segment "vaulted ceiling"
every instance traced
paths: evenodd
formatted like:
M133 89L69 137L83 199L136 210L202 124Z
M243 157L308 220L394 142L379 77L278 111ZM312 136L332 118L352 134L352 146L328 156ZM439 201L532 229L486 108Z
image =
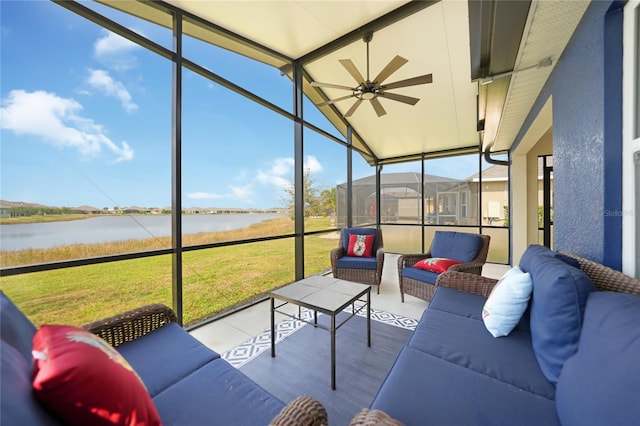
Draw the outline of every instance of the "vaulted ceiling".
M315 105L349 95L351 91L329 87L315 87L310 84L316 82L354 87L358 84L338 60L349 59L366 79L367 69L365 34L374 33L369 45L369 71L372 79L397 54L409 61L384 81L393 82L432 73L433 83L395 89L390 92L421 99L414 105L378 97L386 113L380 117L366 99L349 118L344 116L356 100L352 97L319 108L345 137L349 126L353 127L353 143L369 161L384 163L478 149L479 144L494 151L509 150L531 107L562 53L588 5L589 1L499 1L495 0L389 1L210 1L175 0L150 3L105 0L103 3L166 26L171 25L162 9L177 7L188 13L183 30L189 34L281 69L283 73L290 74L292 61L298 62L304 69L304 92Z

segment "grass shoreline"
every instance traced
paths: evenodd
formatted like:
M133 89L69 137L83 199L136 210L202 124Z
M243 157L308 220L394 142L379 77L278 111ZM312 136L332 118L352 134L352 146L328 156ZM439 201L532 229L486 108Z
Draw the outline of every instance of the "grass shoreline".
M24 224L41 223L60 222L78 220L88 219L96 217L111 216L106 214L62 214L60 215L38 215L0 218L0 225L9 225Z
M172 247L172 238L168 236L139 239L118 240L104 243L86 244L67 244L49 248L36 248L11 251L0 250L0 264L2 268L77 259L112 255L161 249L168 249ZM225 231L207 232L183 235L182 245L186 247L219 242L223 242L289 234L294 232L294 225L292 219L285 217L269 219L245 227Z
M29 317L35 324L54 323L80 325L150 303L172 304L172 255L152 257L10 276L0 278L0 287ZM295 246L293 237L275 240L220 247L183 253L183 312L185 325L196 323L256 298L272 289L293 281L295 277L294 253ZM293 232L293 221L288 218L272 219L237 230L184 236L185 246L208 242L240 240L275 235L289 234ZM32 263L96 256L108 254L122 254L123 245L118 244L101 244L97 245L72 245L62 249L43 249L28 253L22 253L23 257L11 261L24 265L26 260ZM330 266L329 251L337 245L337 240L322 238L322 233L305 237L305 272L309 275L325 270ZM159 244L157 239L124 242L127 252L150 250L149 244ZM333 229L329 218L310 219L305 224L307 231ZM2 263L8 262L3 251ZM165 243L170 247L170 237Z

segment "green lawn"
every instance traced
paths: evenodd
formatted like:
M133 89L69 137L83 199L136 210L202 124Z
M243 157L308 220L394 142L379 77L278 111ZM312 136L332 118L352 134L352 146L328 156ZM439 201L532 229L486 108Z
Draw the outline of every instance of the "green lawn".
M149 303L163 303L171 306L172 283L171 256L167 255L5 277L0 280L0 287L29 317L35 324L56 323L79 325ZM185 324L192 324L262 295L270 289L281 286L294 280L294 238L277 240L188 252L183 255L183 308ZM305 274L309 275L330 268L329 251L338 245L336 240L325 238L321 234L305 237ZM38 263L28 260L51 261L45 252L51 251L54 259L91 256L105 251L104 245L67 247L63 250L43 250L17 256L18 264ZM292 233L292 222L287 218L264 222L236 232L237 239ZM194 243L234 240L232 231L202 235ZM307 231L332 228L329 218L308 219L305 225ZM126 248L120 247L120 253L137 250L137 243L125 242ZM119 248L109 243L108 253ZM3 267L6 260L3 252Z

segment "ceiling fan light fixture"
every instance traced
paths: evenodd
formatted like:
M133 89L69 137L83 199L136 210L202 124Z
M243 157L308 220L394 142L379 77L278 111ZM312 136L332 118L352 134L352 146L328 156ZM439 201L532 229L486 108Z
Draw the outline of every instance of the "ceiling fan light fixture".
M360 95L361 99L365 100L369 100L374 98L375 97L375 93L372 91L365 91Z

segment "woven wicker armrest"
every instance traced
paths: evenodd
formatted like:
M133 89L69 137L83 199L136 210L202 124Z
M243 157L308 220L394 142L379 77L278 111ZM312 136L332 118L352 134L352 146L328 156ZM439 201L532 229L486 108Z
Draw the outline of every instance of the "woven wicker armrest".
M425 253L421 254L405 254L398 257L398 271L405 267L412 267L416 263L421 260L432 257L430 253Z
M132 341L149 333L169 323L177 321L174 311L170 308L161 304L153 304L138 308L82 326L89 331L101 337L111 345L116 347L124 343Z
M483 262L471 262L467 263L463 263L450 266L448 270L449 271L464 272L479 275L481 275L484 264Z
M498 280L474 274L454 271L448 271L439 275L436 282L436 286L445 287L468 293L472 293L488 297Z
M316 400L308 396L301 396L296 398L287 404L276 417L273 418L269 424L269 426L328 426L328 415L324 407Z
M353 418L349 424L349 426L403 426L403 423L390 417L389 415L382 411L377 409L367 409L365 408Z
M330 253L330 258L335 261L336 260L341 257L342 257L346 254L344 248L342 247L338 247L333 249L332 249Z
M569 252L563 251L558 252L572 258L578 261L581 270L588 275L598 289L604 291L610 291L627 293L636 295L640 295L640 281L632 277L626 275L619 271L613 269L591 260L581 257Z

